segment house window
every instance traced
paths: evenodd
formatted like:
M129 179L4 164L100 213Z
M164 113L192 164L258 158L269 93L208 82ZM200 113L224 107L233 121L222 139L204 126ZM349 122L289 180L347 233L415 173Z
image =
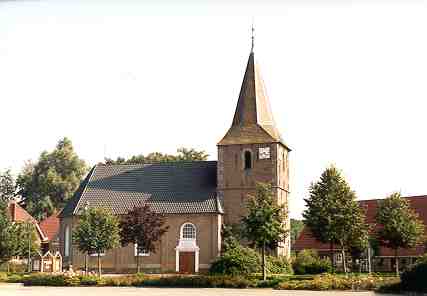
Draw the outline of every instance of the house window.
M136 244L134 244L134 256L148 256L150 255L148 251L144 250L143 250L138 253L138 245Z
M244 168L245 170L253 168L252 167L252 153L249 151L245 151L244 154Z
M187 223L183 225L181 233L181 238L187 240L195 240L196 238L196 229L194 225L190 223Z
M64 256L69 256L70 250L70 229L68 225L67 225L65 229L64 240Z

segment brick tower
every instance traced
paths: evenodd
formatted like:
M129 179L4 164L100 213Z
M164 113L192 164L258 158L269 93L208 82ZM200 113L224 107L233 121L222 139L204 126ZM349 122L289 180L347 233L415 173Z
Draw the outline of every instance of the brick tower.
M259 68L254 59L254 53L251 49L232 124L226 134L218 144L218 193L223 198L224 208L224 224L239 224L246 211L245 204L249 194L254 194L256 182L272 183L275 198L278 203L288 206L289 184L289 170L288 155L291 150L283 141L274 121L269 102ZM290 256L290 239L277 250L277 254ZM285 223L285 227L290 228L289 218Z

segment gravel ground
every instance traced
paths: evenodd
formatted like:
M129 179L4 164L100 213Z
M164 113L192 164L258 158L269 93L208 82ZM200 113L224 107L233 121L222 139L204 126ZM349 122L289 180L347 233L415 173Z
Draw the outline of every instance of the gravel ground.
M132 296L136 295L151 296L209 296L217 295L232 296L236 295L243 296L254 296L273 295L278 296L282 295L303 296L316 296L327 295L332 296L336 295L345 296L369 296L374 295L378 296L381 294L376 294L372 292L341 292L337 291L331 292L303 291L279 291L268 289L216 289L212 288L208 289L189 288L143 288L121 287L25 287L20 284L0 284L0 296L87 296ZM389 293L387 296L391 296Z

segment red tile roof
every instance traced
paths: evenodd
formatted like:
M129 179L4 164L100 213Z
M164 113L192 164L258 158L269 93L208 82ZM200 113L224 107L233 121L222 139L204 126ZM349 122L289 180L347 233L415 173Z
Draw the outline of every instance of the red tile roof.
M35 219L24 209L17 203L14 201L13 201L8 204L8 206L9 210L12 221L22 222L29 221L33 223L37 223L36 219Z
M305 249L314 249L320 251L330 251L330 245L321 243L314 238L308 227L305 227L292 248L297 251ZM415 196L405 197L409 202L411 207L419 216L419 217L423 222L426 228L426 234L427 232L427 195L422 196ZM366 219L367 223L374 226L372 230L374 233L380 226L375 224L375 216L377 211L379 199L374 199L372 200L365 200L359 201L359 205L365 209ZM423 245L417 247L412 249L401 249L397 252L399 256L418 256L425 253L425 249ZM394 256L394 251L388 248L382 247L380 249L380 256ZM335 246L333 249L337 249Z
M55 238L58 233L60 224L60 221L57 213L54 213L54 214L44 220L39 224L42 231L49 241Z
M42 241L46 240L45 234L43 232L40 228L37 220L34 218L24 209L16 202L12 201L8 203L8 208L11 219L15 222L30 222L35 226L40 238Z

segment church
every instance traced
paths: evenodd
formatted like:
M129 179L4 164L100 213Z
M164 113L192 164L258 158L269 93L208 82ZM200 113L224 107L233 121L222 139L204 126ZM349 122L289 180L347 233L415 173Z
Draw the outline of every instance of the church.
M74 270L83 269L85 264L85 255L79 252L72 239L73 228L77 225L79 215L86 206L107 208L118 216L123 215L141 203L148 204L154 211L165 214L169 229L158 244L156 253L138 253L135 246L131 245L106 251L102 256L103 269L108 272L130 272L136 269L135 256L141 256L141 263L145 271L190 273L206 271L221 251L221 225L239 224L246 211L245 202L250 194L254 194L256 182L272 183L275 201L288 207L289 191L289 154L291 150L284 142L275 124L266 91L252 48L248 60L233 120L231 126L217 145L218 161L175 162L131 165L97 165L93 167L76 192L59 215L60 221L59 239L64 268L72 266ZM290 256L290 239L276 249L276 255ZM89 266L96 266L96 256L89 256ZM290 221L284 221L284 225L289 229Z

